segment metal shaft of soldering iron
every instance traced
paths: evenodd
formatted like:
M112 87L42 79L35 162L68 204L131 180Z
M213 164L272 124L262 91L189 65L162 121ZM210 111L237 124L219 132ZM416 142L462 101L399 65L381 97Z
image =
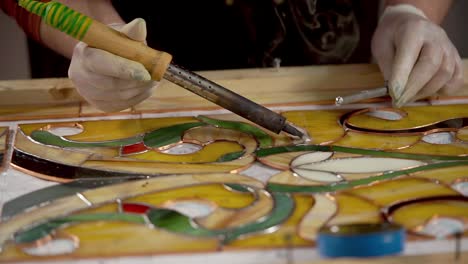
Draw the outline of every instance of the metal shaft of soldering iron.
M336 105L341 105L348 104L368 99L370 99L384 96L388 94L388 88L386 87L381 87L379 88L372 89L370 90L366 90L359 92L358 93L346 96L340 96L336 97L335 102Z
M279 114L268 109L217 84L199 75L171 63L164 74L164 78L204 98L253 122L273 132L278 133L284 131L292 135L297 136L302 138L303 133L287 122L285 118Z

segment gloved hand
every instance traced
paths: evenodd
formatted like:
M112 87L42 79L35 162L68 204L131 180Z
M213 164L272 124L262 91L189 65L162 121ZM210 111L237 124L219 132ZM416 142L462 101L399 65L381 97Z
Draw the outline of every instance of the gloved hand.
M78 92L85 100L99 109L107 112L120 111L136 105L150 96L154 87L159 83L151 80L150 74L141 63L133 61L117 56L105 51L89 47L84 43L80 42L75 47L68 73ZM136 19L129 23L118 25L114 24L110 26L131 38L138 41L145 42L146 38L146 22L142 19Z
M423 12L414 6L403 5L390 6L385 9L372 40L372 52L385 78L388 82L389 90L394 106L400 107L407 103L432 95L438 92L445 94L451 94L457 91L463 83L463 65L457 50L451 42L443 29L426 18Z

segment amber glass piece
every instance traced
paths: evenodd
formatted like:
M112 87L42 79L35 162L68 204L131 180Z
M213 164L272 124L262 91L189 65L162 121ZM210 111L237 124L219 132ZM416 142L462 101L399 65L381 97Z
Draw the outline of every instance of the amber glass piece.
M402 111L406 112L406 116L399 120L386 120L370 116L363 113L354 115L348 119L347 123L360 128L371 129L385 130L389 131L404 130L430 125L443 121L458 118L464 118L468 116L468 110L466 105L439 105L435 106L427 106L405 107L401 108Z
M291 122L296 125L306 130L312 139L311 143L316 144L324 144L333 142L337 140L343 136L345 132L341 126L338 122L339 118L347 111L292 111L283 113L283 116L287 118Z
M380 223L383 219L380 212L380 207L372 201L359 197L344 193L334 196L338 205L337 214L326 224L330 226L335 225L349 224L360 223Z
M468 142L468 125L467 127L463 127L463 128L458 130L457 137L459 139L463 141Z
M139 160L143 160L164 162L187 163L204 163L215 162L224 155L228 153L243 151L243 147L237 143L233 142L223 141L219 141L207 145L200 150L196 152L188 154L182 154L176 155L163 153L151 150L140 154L129 155L128 158L131 158Z
M468 224L468 201L458 200L453 200L436 200L421 202L410 203L395 210L390 216L391 221L402 225L409 230L414 230L423 226L430 220L435 217L444 217L459 219Z
M455 167L443 168L424 171L416 172L411 174L412 176L416 176L422 178L426 178L434 180L436 180L445 184L451 184L458 180L463 179L468 179L468 166L457 166Z
M111 256L118 254L126 255L127 254L159 253L180 252L191 252L211 250L215 250L218 245L218 238L196 237L183 235L165 231L160 229L152 229L147 226L117 222L96 222L93 223L73 225L63 229L63 232L77 236L80 242L80 247L74 254L78 255ZM119 240L119 244L114 242Z
M406 148L418 142L421 136L417 135L410 136L406 135L379 134L360 132L352 131L348 131L344 137L333 144L333 145L350 147L359 148L376 149L387 150L395 150L399 149Z
M254 152L257 148L258 144L255 138L245 133L239 131L207 126L205 127L199 127L188 130L184 133L183 137L183 141L188 142L195 142L193 143L204 145L212 143L216 141L226 141L235 142L243 146L246 154L250 154ZM225 153L230 153L227 149Z
M80 122L80 124L84 130L81 134L65 137L71 140L90 142L113 140L132 137L136 135L152 131L161 128L179 124L197 122L196 118L190 117L176 117L172 118L142 119L109 120L103 121L90 121Z
M468 155L468 145L464 144L457 143L448 145L436 144L432 144L425 142L419 142L409 148L400 150L401 152L408 153L421 154L434 155L457 156L464 156Z
M142 195L132 198L123 201L130 203L143 203L157 207L162 206L166 203L170 203L171 201L183 199L198 199L210 201L220 207L235 209L242 208L250 205L256 200L252 193L243 193L231 191L221 184L206 184L208 185L190 186L184 187L171 190Z
M294 213L290 216L286 222L280 225L278 229L265 230L266 234L260 234L262 233L248 235L241 238L224 247L227 249L250 248L269 248L293 246L303 246L310 245L312 243L298 236L297 231L297 226L305 215L313 205L313 197L306 195L294 195L295 206Z
M399 179L380 182L367 186L359 187L348 192L373 201L379 205L386 206L406 200L441 195L457 195L458 193L454 190L446 186L435 183L426 179L414 178L401 178Z

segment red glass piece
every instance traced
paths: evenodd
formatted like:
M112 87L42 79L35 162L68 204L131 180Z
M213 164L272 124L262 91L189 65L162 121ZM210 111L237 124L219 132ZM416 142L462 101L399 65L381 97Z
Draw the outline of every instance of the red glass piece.
M122 146L121 150L121 154L123 155L127 155L139 153L146 151L148 149L143 142L141 142L134 144L130 145Z
M123 212L129 213L133 213L144 214L150 209L150 207L146 205L130 203L124 203L123 202L122 207Z

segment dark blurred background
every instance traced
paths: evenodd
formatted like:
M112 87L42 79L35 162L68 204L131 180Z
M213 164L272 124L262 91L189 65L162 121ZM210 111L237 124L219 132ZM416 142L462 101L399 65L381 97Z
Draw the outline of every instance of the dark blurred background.
M9 79L28 79L32 77L31 72L50 72L52 69L40 68L31 69L30 60L39 59L43 58L30 58L28 54L37 54L34 49L42 49L36 45L27 45L29 41L13 19L0 12L0 79L4 80ZM457 0L454 4L453 8L443 24L443 26L458 49L462 58L468 58L468 36L464 27L467 21L465 17L468 9L468 1ZM50 56L42 56L48 58L49 63L38 67L49 67L46 65L51 65L61 68L61 72L55 70L54 74L58 77L62 76L66 76L66 70L68 67L68 61L61 58L51 53Z

